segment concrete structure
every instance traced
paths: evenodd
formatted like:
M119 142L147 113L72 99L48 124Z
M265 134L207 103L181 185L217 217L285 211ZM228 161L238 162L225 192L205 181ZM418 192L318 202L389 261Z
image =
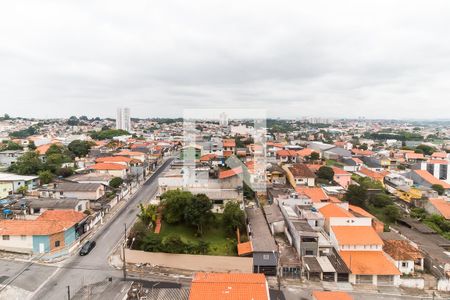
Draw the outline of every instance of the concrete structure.
M12 186L11 192L15 193L20 187L25 186L30 190L36 189L39 185L39 180L38 176L32 176L18 175L10 173L0 173L0 183L10 183Z
M131 131L131 124L130 109L125 107L126 108L119 108L117 109L116 124L116 129L121 129L126 131L129 132Z

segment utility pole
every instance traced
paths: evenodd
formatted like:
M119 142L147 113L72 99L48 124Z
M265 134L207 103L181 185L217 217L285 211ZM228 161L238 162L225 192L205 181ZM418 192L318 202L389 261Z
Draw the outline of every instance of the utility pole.
M70 293L70 286L67 286L67 294L68 300L72 299L71 298Z
M124 236L123 253L123 280L125 281L127 280L126 267L126 259L125 252L127 237L127 230L126 223L124 223Z

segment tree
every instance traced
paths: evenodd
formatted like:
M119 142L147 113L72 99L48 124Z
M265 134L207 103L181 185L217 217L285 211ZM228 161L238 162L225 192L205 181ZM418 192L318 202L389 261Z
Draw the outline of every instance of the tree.
M223 213L222 217L223 225L228 233L230 235L234 234L235 230L238 229L244 229L245 225L245 217L244 213L241 209L239 203L238 203L234 201L230 201L226 203Z
M186 206L188 206L193 197L192 193L186 191L182 191L178 189L169 191L168 191L161 195L161 202L163 206L163 217L166 222L170 224L180 223L184 221L184 210Z
M38 172L39 179L41 183L42 184L46 184L50 183L53 179L54 176L53 175L49 170L46 170Z
M2 151L7 150L21 150L24 148L19 144L11 141L7 141L6 144L7 145L3 145L0 150Z
M327 166L324 166L320 167L317 173L317 176L322 179L324 179L328 181L332 181L334 177L334 172L332 168Z
M163 251L169 253L184 253L186 249L186 245L178 234L172 234L170 235L169 235L164 238L162 243L163 247Z
M58 168L55 170L55 174L59 177L61 177L65 178L70 176L73 175L74 171L74 169L69 167L60 167L62 168Z
M185 222L189 224L197 227L197 232L199 235L203 235L203 231L204 227L210 224L214 218L214 216L211 210L213 208L213 204L211 200L204 194L198 194L194 196L190 200L184 210L184 218Z
M79 121L77 117L76 116L72 116L68 119L67 124L70 126L77 126L79 123Z
M145 206L141 203L140 205L139 203L140 213L138 214L138 218L142 221L142 223L149 227L150 223L154 228L156 222L158 211L158 207L157 205L149 204Z
M374 206L380 208L393 204L393 202L390 196L386 194L378 194L375 196L370 198L369 202Z
M351 184L353 185L349 185L348 189L344 197L344 199L350 203L350 204L362 207L365 207L365 202L367 198L367 189L361 186L355 185Z
M401 217L401 214L399 209L396 205L392 204L387 206L383 209L384 214L386 217L390 222L394 222Z
M28 149L31 150L36 150L37 147L36 146L34 142L35 141L29 141L28 145Z
M420 151L426 155L430 155L434 153L436 149L433 147L432 147L424 144L420 144L422 145L417 146L415 150L415 151L419 150Z
M111 179L109 183L109 186L116 189L117 188L119 188L123 183L124 182L122 178L118 177L115 177Z
M312 152L310 156L309 155L309 160L314 161L316 161L320 159L320 154L316 152Z
M153 252L159 252L163 250L162 239L161 235L150 232L140 241L140 249L144 251ZM169 241L170 243L173 241Z
M87 141L75 140L68 145L69 152L70 151L72 152L74 156L79 157L85 157L89 152L92 146L92 143Z
M28 187L26 186L23 186L19 187L16 191L16 193L21 194L23 195L21 196L25 196L25 195L28 191Z
M438 193L438 195L443 195L445 191L444 187L442 185L438 184L434 184L430 187Z
M9 171L22 175L27 175L38 174L38 173L43 167L42 162L37 153L33 151L29 151L25 153L25 154L18 158L16 163L12 165L9 169Z

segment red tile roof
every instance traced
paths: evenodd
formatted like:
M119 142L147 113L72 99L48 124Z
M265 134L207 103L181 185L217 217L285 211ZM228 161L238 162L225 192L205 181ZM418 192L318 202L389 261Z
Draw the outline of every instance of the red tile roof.
M353 218L354 216L348 211L336 204L332 203L330 203L320 208L319 211L326 219L333 217L348 218Z
M295 157L297 156L297 152L293 150L278 150L276 153L277 157Z
M353 296L352 298L348 293L344 292L321 291L320 291L314 291L313 294L314 300L353 300Z
M263 274L229 273L196 273L193 278L189 298L189 300L203 300L207 299L222 300L268 300L269 298L267 282Z
M340 251L339 253L341 257L344 261L347 266L351 271L352 274L359 275L401 275L401 273L395 266L386 256L382 251Z
M408 241L404 240L385 240L384 243L383 250L392 258L397 261L408 260L415 260L420 259L424 257L419 250L411 245Z
M444 200L446 199L434 198L430 198L429 201L440 213L445 219L450 220L450 201Z
M375 155L373 154L375 153L369 150L365 150L354 148L351 151L354 155L369 156Z
M326 202L330 199L326 193L324 192L322 188L318 187L302 187L300 186L295 189L297 193L305 195L310 198L313 202L319 203L322 202Z
M290 171L294 178L315 178L315 174L304 164L296 163L298 164L293 164L292 166L288 167L289 171Z
M450 189L450 184L449 184L444 181L440 180L436 178L426 170L414 170L414 172L424 180L431 184L431 185L436 184L442 185L444 188L445 189Z
M223 147L236 147L236 143L234 139L223 139Z
M37 220L44 221L64 221L73 222L77 223L84 219L86 215L84 213L73 210L47 210L37 218Z
M243 171L241 167L238 167L233 169L222 171L219 174L219 179L222 179L231 177L242 173Z
M237 246L238 251L238 255L241 256L245 255L250 254L253 252L252 244L250 240L249 242L241 243L240 242Z
M123 165L115 163L98 163L96 164L91 166L88 168L95 170L123 170L127 169L127 167Z
M119 152L114 154L114 155L118 156L122 155L123 156L140 156L145 155L145 153L136 151L124 150L123 150Z
M131 162L132 159L128 157L122 156L110 156L106 157L100 157L96 159L96 162L100 163L109 162L124 162L128 163Z
M383 241L371 226L331 226L332 230L340 246L345 245L383 245Z
M218 156L215 154L206 154L202 156L201 155L200 160L202 162L207 162L216 158Z

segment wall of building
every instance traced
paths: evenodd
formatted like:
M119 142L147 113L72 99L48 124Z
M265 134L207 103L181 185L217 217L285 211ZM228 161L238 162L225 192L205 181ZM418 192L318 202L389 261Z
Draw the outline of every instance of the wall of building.
M10 235L8 240L4 240L2 236L0 236L0 250L16 252L25 253L31 253L33 249L33 241L32 236L16 236Z
M44 253L50 252L50 241L49 236L46 235L42 236L37 235L33 236L33 252L36 253L40 253L41 243L43 246Z
M12 193L13 188L12 184L9 182L0 182L0 199L4 198L8 196L11 191Z
M414 261L395 261L395 264L396 266L402 274L410 274L414 273ZM405 266L402 265L406 264L405 265Z

